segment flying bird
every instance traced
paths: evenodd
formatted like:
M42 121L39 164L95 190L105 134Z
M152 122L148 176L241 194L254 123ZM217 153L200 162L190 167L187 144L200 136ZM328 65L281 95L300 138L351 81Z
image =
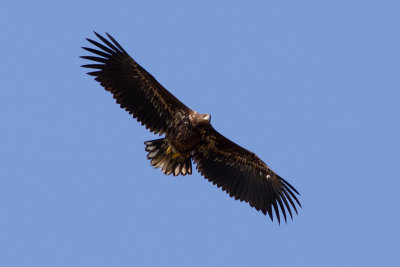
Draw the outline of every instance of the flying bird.
M164 174L174 176L192 174L192 160L201 175L218 187L237 200L248 202L250 206L270 217L273 222L274 214L280 224L280 210L286 223L287 219L287 211L293 220L292 209L297 213L296 203L301 208L301 204L295 194L299 195L298 191L290 184L274 172L255 154L236 144L216 131L211 124L211 115L199 113L189 108L168 91L149 73L136 62L111 35L107 34L109 40L95 32L100 42L87 39L96 48L81 47L93 55L80 57L92 62L82 67L96 70L87 73L95 78L105 89L111 93L118 104L154 134L164 135L164 138L145 142L145 149L148 153L147 157L154 168L160 168Z

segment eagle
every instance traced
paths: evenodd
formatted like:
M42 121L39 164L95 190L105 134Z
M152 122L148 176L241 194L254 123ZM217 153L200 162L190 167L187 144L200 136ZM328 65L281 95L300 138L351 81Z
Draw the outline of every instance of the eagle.
M192 174L192 160L201 175L235 199L247 202L252 207L266 215L273 221L275 213L279 225L282 216L287 223L287 211L293 221L293 212L298 213L296 205L302 207L297 197L298 191L288 182L273 171L255 154L231 141L215 130L211 124L211 115L198 113L185 105L159 83L155 78L136 62L110 34L106 33L108 39L94 32L99 40L85 39L96 48L81 47L92 54L88 56L81 56L84 60L89 60L91 64L82 65L82 67L95 70L87 73L95 78L105 90L110 92L118 104L149 130L155 134L164 135L164 138L144 142L150 164L156 168L160 168L164 174L174 176Z

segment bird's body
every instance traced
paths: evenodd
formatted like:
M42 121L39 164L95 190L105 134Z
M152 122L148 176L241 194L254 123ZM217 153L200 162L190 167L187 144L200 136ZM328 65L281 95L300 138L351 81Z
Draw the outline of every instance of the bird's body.
M148 157L151 161L151 165L157 168L161 168L162 172L168 175L172 173L175 177L180 174L184 175L193 173L191 164L192 156L196 154L198 149L208 136L207 134L211 129L210 118L210 114L200 114L195 111L190 110L184 113L179 112L175 113L174 126L175 131L169 134L166 134L166 138L145 142L147 151L149 152Z
M236 144L218 133L211 125L211 114L201 114L187 107L157 82L155 78L133 60L123 48L109 35L111 42L95 32L95 34L104 44L88 39L87 40L101 50L85 47L83 48L97 56L83 56L82 58L96 62L93 64L87 64L82 67L97 69L87 74L94 76L106 90L111 92L117 103L151 131L160 135L165 134L164 138L145 142L148 159L152 160L151 165L162 170L165 174L184 175L192 173L192 161L196 164L196 168L204 177L236 199L247 202L253 207L269 215L273 220L273 209L279 222L280 220L279 210L281 211L286 222L286 210L292 218L291 207L297 212L296 203L301 206L295 194L299 194L296 189L270 169L258 156Z

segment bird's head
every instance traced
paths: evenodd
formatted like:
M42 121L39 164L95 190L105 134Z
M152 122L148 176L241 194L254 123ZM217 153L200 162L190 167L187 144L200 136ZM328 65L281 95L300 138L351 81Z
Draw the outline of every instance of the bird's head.
M192 121L193 125L198 126L203 126L210 125L211 119L211 115L209 114L201 114L195 111L193 111L189 116L190 120Z
M209 114L200 114L202 115L202 119L205 121L209 122L210 124L211 120L211 115Z

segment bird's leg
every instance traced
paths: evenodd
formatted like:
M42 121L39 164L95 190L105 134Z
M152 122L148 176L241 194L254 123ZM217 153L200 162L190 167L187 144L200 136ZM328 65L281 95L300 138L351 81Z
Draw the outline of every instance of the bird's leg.
M168 155L172 153L170 152L173 152L173 149L171 145L169 145L166 151L167 156ZM172 154L171 158L174 159L181 156L182 155L178 152Z
M180 153L176 153L172 155L172 159L174 159L181 156L181 154Z
M172 147L173 146L169 145L166 151L166 153L167 155L171 153Z

